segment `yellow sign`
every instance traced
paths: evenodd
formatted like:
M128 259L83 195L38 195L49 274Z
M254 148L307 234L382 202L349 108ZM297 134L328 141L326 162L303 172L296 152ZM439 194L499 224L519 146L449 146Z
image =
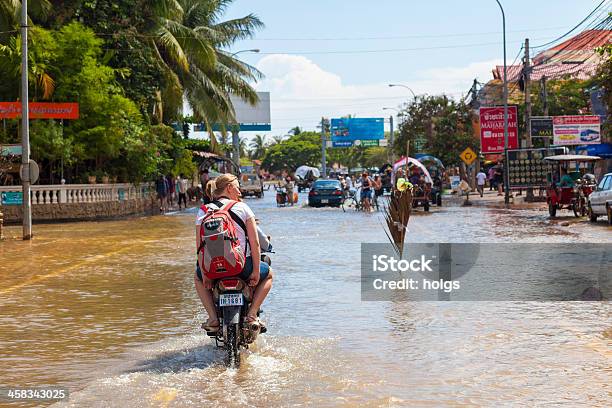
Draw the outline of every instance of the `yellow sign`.
M472 149L468 147L460 154L460 157L466 165L470 165L477 159L477 155Z

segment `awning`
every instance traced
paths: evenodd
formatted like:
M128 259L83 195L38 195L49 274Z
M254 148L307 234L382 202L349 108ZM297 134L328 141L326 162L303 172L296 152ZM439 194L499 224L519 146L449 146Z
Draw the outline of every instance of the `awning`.
M603 144L585 145L576 147L576 151L580 154L584 154L592 156L598 156L604 158L612 158L612 143L605 143Z
M427 169L421 162L414 158L408 157L408 166L410 167L417 166L423 173L425 177L425 182L430 183L434 183ZM407 158L403 157L394 164L393 168L395 173L400 168L406 165L406 159Z

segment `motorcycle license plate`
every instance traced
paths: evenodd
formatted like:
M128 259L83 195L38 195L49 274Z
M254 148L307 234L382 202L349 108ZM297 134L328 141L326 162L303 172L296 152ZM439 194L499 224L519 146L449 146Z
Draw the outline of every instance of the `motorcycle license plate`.
M327 199L322 199L321 202L323 204L329 203L329 200Z
M231 306L242 306L243 304L243 296L240 292L235 294L221 294L219 298L219 303L220 307Z

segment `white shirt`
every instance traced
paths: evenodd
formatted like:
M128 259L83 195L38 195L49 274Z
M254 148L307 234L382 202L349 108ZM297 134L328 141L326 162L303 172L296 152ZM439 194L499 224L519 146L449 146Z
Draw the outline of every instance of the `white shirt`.
M348 176L346 179L345 177L346 184L348 189L349 189L353 188L353 184L351 179Z
M476 176L477 180L477 184L480 185L484 185L487 178L487 176L484 172L480 171Z
M253 212L248 205L243 202L237 202L231 209L232 212L239 216L246 226L247 220L251 218L256 218ZM234 223L236 231L242 250L246 253L246 248L247 240L246 231L243 230L241 226L238 225L232 220ZM196 219L196 226L200 226L205 216L206 215L201 208L198 211ZM222 198L218 200L225 205L229 200L225 198Z
M176 184L178 193L182 194L186 193L187 187L187 179L177 178Z

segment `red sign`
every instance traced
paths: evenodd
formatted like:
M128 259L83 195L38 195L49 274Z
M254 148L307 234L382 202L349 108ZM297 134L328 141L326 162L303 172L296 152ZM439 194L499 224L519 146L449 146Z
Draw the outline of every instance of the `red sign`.
M79 119L79 107L78 103L62 103L40 102L29 102L29 115L30 119ZM0 118L12 119L21 117L21 102L0 102Z
M480 107L480 128L481 152L485 154L490 153L500 153L504 152L504 107ZM508 106L508 149L514 149L518 148L518 139L517 106Z

